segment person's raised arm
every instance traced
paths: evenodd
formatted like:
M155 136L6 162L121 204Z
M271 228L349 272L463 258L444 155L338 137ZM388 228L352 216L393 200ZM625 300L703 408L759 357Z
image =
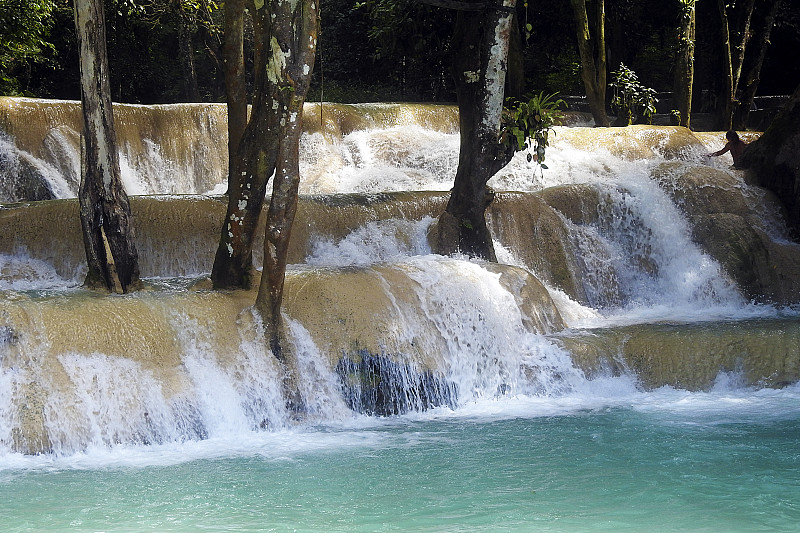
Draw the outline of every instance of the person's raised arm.
M720 156L731 150L731 144L729 141L721 150L714 152L706 154L706 157L715 157Z

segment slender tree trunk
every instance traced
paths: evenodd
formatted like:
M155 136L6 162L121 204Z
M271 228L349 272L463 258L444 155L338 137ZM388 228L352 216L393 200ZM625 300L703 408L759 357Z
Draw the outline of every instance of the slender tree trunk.
M695 32L696 24L696 0L679 0L681 12L678 34L679 43L675 71L674 98L674 107L680 112L680 124L690 129L691 123L692 98L694 74Z
M519 24L513 23L511 26L511 31L509 41L506 81L505 86L505 94L507 98L510 97L520 99L524 97L526 90L526 79L524 67L524 47L523 36L519 28ZM519 12L514 16L519 17Z
M138 259L128 199L121 181L109 81L105 25L102 0L76 0L74 14L79 46L84 133L83 168L79 193L81 222L88 265L87 286L122 293L137 289L140 285Z
M738 21L734 29L734 35L732 40L727 0L718 0L718 5L721 21L721 29L723 53L723 68L724 86L722 98L723 104L719 120L719 128L726 131L733 127L733 120L739 105L737 98L738 86L747 43L750 33L750 22L755 0L744 0L744 4L737 7Z
M255 229L262 211L267 184L275 169L279 143L279 127L281 115L277 105L273 105L274 100L267 74L267 53L272 37L267 4L257 8L251 6L253 15L255 47L255 91L251 116L239 145L233 167L239 164L234 180L229 183L228 206L212 271L213 286L218 289L252 289L255 272L252 259L252 247Z
M608 127L610 123L605 108L605 101L607 81L607 66L605 40L605 15L604 0L597 0L597 29L594 41L591 36L585 0L570 0L575 17L577 41L581 58L582 76L589 106L596 126Z
M756 58L752 62L744 78L744 86L740 100L739 111L736 115L734 123L734 128L738 130L742 130L746 129L750 111L760 82L760 72L770 43L771 31L774 25L777 12L781 4L781 0L771 0L768 6L768 10L765 16L762 30L758 35Z
M724 0L718 0L718 6L721 22L722 53L723 61L723 75L722 110L717 112L720 113L718 121L720 130L729 130L731 127L731 113L734 102L732 58L728 15L726 1Z
M516 0L505 0L502 5L483 11L459 11L454 34L454 75L460 115L460 143L459 162L454 184L446 210L431 230L430 238L433 249L439 253L448 254L458 252L492 261L496 260L490 233L486 224L485 211L493 199L493 194L486 185L489 179L511 160L514 148L505 148L500 141L501 114L503 109L509 40Z
M737 23L734 31L732 65L734 85L734 95L738 95L738 88L741 76L747 46L751 36L751 23L755 0L745 0L740 4L741 10L736 10L737 18Z
M247 100L243 44L245 0L226 0L224 7L224 43L223 47L225 84L227 100L228 124L228 145L229 165L228 184L235 184L240 180L241 176L237 151L247 124Z
M273 353L278 359L283 361L286 347L281 308L289 242L297 206L299 181L299 144L302 127L303 106L307 93L314 64L318 34L318 18L319 0L272 0L270 10L272 29L268 74L269 87L280 116L279 147L271 200L267 215L264 257L264 269L255 306L264 317L269 318L268 332Z

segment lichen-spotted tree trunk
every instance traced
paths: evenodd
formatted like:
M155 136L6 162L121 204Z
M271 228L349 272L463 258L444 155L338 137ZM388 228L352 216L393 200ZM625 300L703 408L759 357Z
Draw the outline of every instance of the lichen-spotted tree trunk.
M676 56L674 90L674 107L680 114L680 124L690 129L691 125L692 95L693 91L696 18L696 0L678 0L680 9L680 15L678 31L678 50Z
M576 32L582 68L581 72L589 107L594 119L595 125L599 127L608 127L610 123L606 113L605 104L607 81L607 67L605 35L605 17L604 0L598 0L596 8L596 30L592 39L585 0L570 0L574 12Z
M787 209L788 223L794 229L794 238L800 242L800 85L799 84L792 96L761 137L747 146L738 165L753 171L756 183L774 192Z
M279 146L271 199L267 215L264 256L264 267L256 303L256 307L264 318L268 318L268 333L273 354L283 361L286 344L281 309L289 240L297 206L299 179L299 143L302 130L303 105L307 94L315 59L319 21L318 16L319 0L271 0L270 9L272 29L269 49L265 51L269 57L267 73L268 85L279 116Z
M254 46L256 50L254 65L254 94L251 115L229 167L228 205L211 275L214 289L253 289L255 274L252 257L252 245L258 221L262 211L268 181L274 171L279 142L280 113L269 83L267 72L269 47L272 40L269 7L261 1L257 5L251 6L254 28Z
M460 133L459 162L453 188L445 211L433 226L429 237L432 247L437 253L448 254L458 252L492 261L496 260L490 232L486 224L485 213L493 198L493 194L486 185L489 179L510 161L515 150L503 145L500 139L502 111L504 100L508 50L516 0L504 0L502 4L489 6L479 11L458 11L453 40L453 69L459 109Z
M105 25L102 0L75 0L74 15L79 47L82 104L84 127L81 182L79 192L80 214L88 266L86 285L93 288L102 288L119 293L126 293L140 287L138 258L128 198L121 181L109 81Z

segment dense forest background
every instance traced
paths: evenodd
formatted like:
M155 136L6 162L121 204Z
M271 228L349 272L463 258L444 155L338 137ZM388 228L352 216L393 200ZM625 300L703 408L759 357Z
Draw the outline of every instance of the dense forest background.
M396 101L455 102L449 55L454 11L406 0L323 0L321 7L321 31L310 99L343 102ZM222 102L225 98L222 62L222 5L209 0L105 0L113 101L131 103ZM72 6L70 0L0 0L0 94L80 100L78 61ZM642 84L663 93L672 90L680 0L607 0L605 25L609 72L624 64L636 72ZM573 15L569 1L541 2L519 0L517 18L523 42L522 58L526 91L584 95ZM761 74L758 96L791 94L800 80L800 8L795 1L784 1L779 8ZM694 100L697 112L712 112L724 80L720 13L716 0L697 0ZM758 31L768 3L756 0L752 28ZM251 29L246 30L246 55L252 62Z

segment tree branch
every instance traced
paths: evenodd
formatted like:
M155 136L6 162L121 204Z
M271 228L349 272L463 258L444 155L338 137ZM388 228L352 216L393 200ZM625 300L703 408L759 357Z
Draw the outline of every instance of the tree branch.
M419 3L461 11L482 11L490 4L487 2L470 2L458 0L414 0Z

